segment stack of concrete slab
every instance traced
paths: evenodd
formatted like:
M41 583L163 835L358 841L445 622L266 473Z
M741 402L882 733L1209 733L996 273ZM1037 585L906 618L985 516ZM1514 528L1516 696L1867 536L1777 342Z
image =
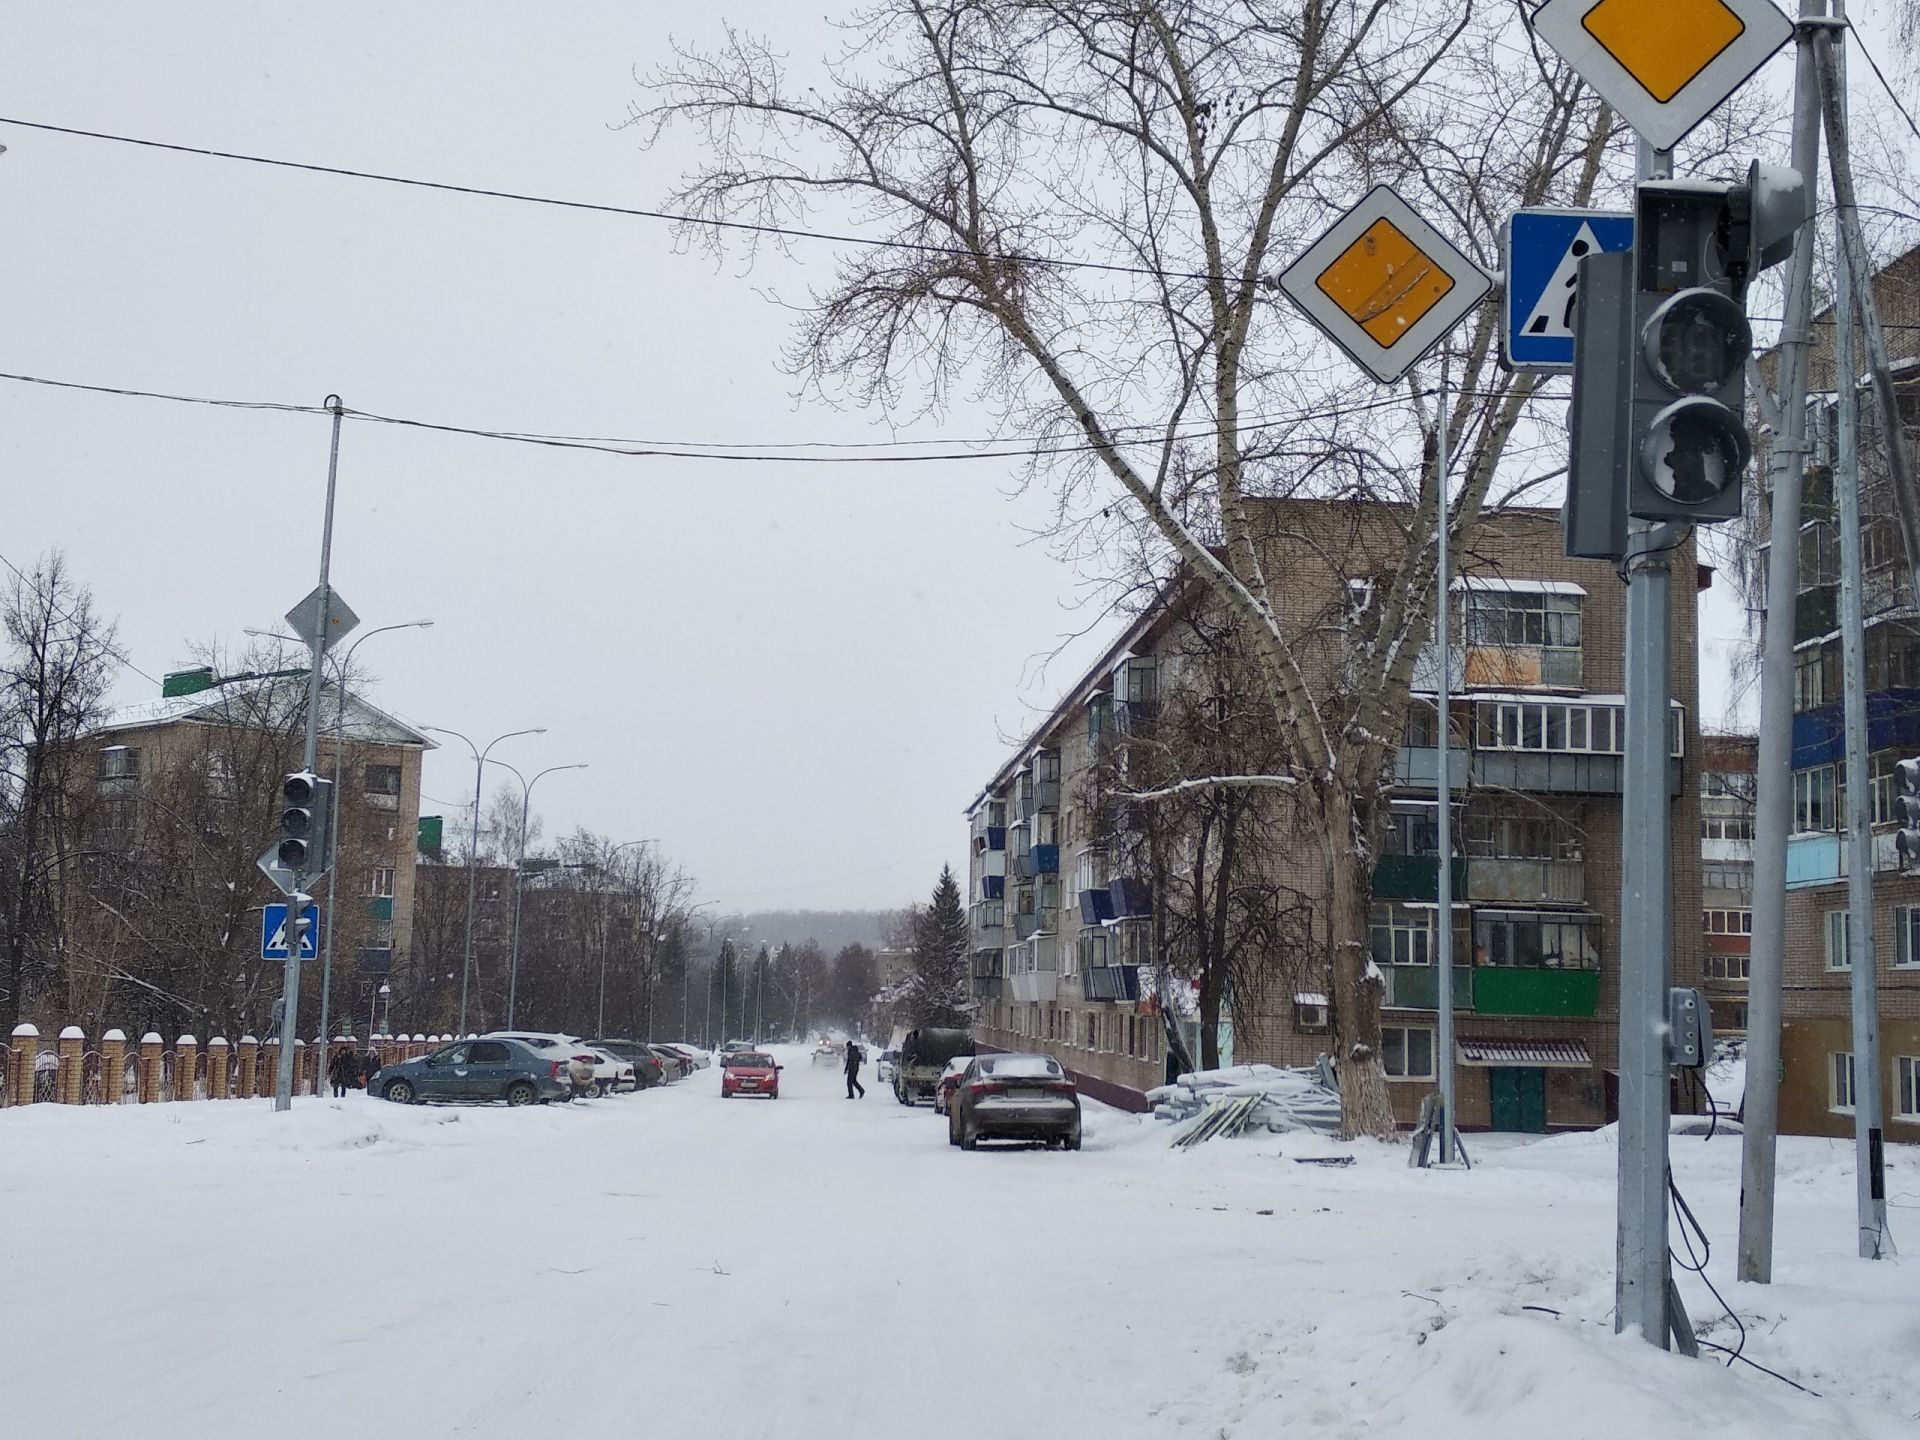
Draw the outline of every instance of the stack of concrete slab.
M1328 1134L1338 1132L1340 1099L1314 1068L1287 1068L1258 1064L1182 1074L1175 1082L1146 1092L1156 1118L1179 1124L1194 1120L1210 1110L1230 1106L1233 1112L1232 1134L1254 1129L1276 1132L1305 1129Z

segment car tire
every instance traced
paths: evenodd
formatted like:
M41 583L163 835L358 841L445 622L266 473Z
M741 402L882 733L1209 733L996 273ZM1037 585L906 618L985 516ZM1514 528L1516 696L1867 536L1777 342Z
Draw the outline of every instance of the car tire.
M512 1082L506 1089L504 1097L508 1106L522 1106L532 1104L539 1098L532 1082L525 1080Z
M957 1142L963 1151L977 1151L979 1136L972 1127L963 1125Z
M1082 1137L1080 1128L1077 1126L1062 1139L1062 1146L1066 1151L1080 1151Z
M395 1079L388 1083L382 1093L383 1099L398 1104L413 1104L417 1095L412 1083L404 1079Z
M949 1111L949 1122L948 1129L950 1146L959 1147L959 1126L957 1112Z

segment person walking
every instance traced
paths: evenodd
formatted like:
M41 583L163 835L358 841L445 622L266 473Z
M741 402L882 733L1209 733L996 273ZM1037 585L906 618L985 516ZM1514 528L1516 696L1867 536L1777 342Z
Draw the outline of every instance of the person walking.
M357 1086L363 1088L382 1066L382 1060L377 1049L370 1040L367 1051L358 1060Z
M858 1097L863 1099L866 1092L859 1078L859 1072L864 1056L858 1044L850 1038L846 1044L845 1069L847 1088L846 1098L852 1099Z
M335 1050L328 1067L328 1078L333 1090L333 1098L344 1098L348 1090L355 1086L359 1075L359 1063L351 1047L343 1047Z

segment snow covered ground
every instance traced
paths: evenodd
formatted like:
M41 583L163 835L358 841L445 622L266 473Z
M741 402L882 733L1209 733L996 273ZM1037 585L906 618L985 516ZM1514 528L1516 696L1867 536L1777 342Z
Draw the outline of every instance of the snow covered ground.
M902 1109L877 1087L856 1103L797 1049L786 1053L783 1099L721 1101L711 1068L666 1091L533 1110L398 1108L359 1095L274 1116L265 1102L0 1111L0 1288L8 1315L0 1357L6 1433L200 1438L345 1429L399 1436L713 1432L801 1440L857 1433L945 1437L1526 1437L1911 1437L1920 1418L1920 1290L1907 1261L1870 1265L1853 1258L1851 1149L1842 1142L1783 1140L1777 1284L1732 1284L1739 1139L1675 1139L1675 1175L1715 1244L1709 1272L1748 1325L1747 1354L1815 1391L1806 1396L1755 1370L1673 1358L1611 1333L1612 1136L1478 1140L1473 1173L1409 1172L1401 1149L1293 1134L1169 1150L1170 1125L1089 1106L1084 1152L959 1152L930 1111ZM1920 1155L1896 1146L1888 1164L1897 1239L1919 1242ZM1682 1276L1688 1305L1709 1339L1733 1345L1735 1331L1696 1277ZM1355 1153L1347 1170L1293 1164L1295 1156Z

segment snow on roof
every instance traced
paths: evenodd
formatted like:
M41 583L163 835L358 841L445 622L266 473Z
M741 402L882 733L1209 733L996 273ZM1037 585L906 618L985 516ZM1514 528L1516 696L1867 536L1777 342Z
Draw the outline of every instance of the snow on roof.
M1498 575L1463 575L1453 580L1451 590L1480 590L1516 593L1573 595L1584 596L1588 593L1584 587L1574 582L1517 578Z
M1330 1003L1326 994L1314 992L1299 992L1294 995L1294 1001L1295 1005L1308 1006L1327 1007Z
M1592 1060L1584 1043L1578 1040L1533 1040L1463 1039L1455 1044L1460 1064L1470 1067L1514 1066L1584 1068L1591 1066Z
M280 673L232 678L192 694L140 702L115 709L91 732L98 735L179 723L217 724L288 724L305 702L307 680L303 674ZM364 697L348 689L343 726L347 738L360 742L437 748L421 731L372 705ZM330 680L322 683L322 717L333 720L336 688Z

